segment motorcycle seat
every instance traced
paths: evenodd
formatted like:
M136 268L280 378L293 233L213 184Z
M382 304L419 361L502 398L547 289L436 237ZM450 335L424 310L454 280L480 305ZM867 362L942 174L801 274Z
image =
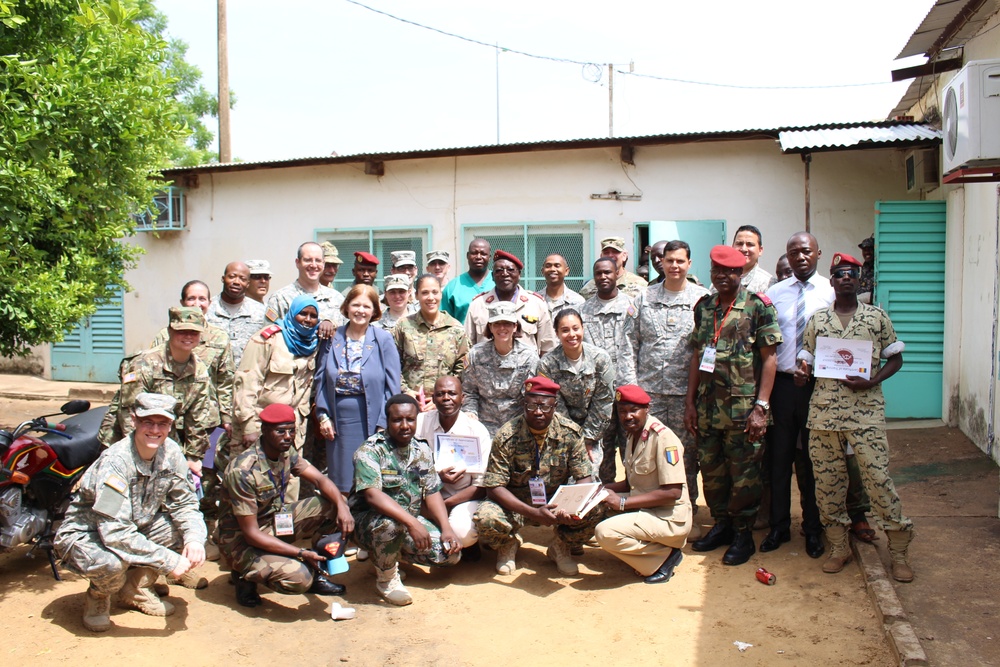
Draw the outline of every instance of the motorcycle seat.
M103 446L98 439L98 434L103 417L107 411L107 406L93 409L83 413L71 416L62 422L66 428L64 432L73 439L67 439L59 435L48 433L44 434L40 439L47 443L54 452L60 462L66 469L71 470L88 465L97 459L103 450Z

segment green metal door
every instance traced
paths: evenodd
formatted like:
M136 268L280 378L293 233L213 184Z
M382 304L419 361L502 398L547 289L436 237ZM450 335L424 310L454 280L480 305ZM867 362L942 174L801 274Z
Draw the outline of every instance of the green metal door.
M906 344L903 367L893 378L883 384L887 418L941 418L942 410L946 203L941 201L876 202L875 234L876 248L876 290L873 301L889 314L899 339Z
M652 245L662 240L682 240L688 243L691 248L692 265L689 273L694 275L707 287L711 286L710 272L711 264L709 256L712 246L726 244L726 224L724 220L695 220L691 221L649 221L649 244ZM656 270L650 267L650 277L656 277Z
M52 345L51 356L52 378L59 381L118 382L118 370L124 351L123 300L120 290L109 301L99 304L95 313L78 324L65 338L63 342Z

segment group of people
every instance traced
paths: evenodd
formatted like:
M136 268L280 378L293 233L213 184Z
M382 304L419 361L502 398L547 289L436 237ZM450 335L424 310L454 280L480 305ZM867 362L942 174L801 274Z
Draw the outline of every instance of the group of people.
M92 631L108 629L110 598L149 614L171 613L157 576L192 588L208 584L195 570L205 558L226 558L240 605L259 605L258 584L281 593L344 594L321 568L327 556L295 542L338 532L359 560L372 559L378 593L391 604L410 604L413 598L402 582L399 562L444 566L481 558L480 543L496 552L496 573L513 575L524 525L553 526L547 554L562 575L576 576L584 544L599 544L652 584L671 580L697 512L698 472L714 526L690 546L700 553L726 547L723 564L742 565L755 553L754 523L764 518L770 528L759 549L770 552L791 539L790 487L793 468L800 492L806 552L817 559L830 549L822 570L838 573L852 557L847 538L876 539L865 514L872 511L888 534L896 580L913 580L906 549L913 532L888 475L881 384L901 367L903 346L884 311L858 301L862 263L843 253L834 254L829 280L817 274L821 251L813 234L793 234L782 258L792 274L777 281L760 266L761 232L748 225L737 230L733 245L712 248L710 290L690 275L691 249L683 240L660 242L649 249L658 277L649 282L628 271L625 239L603 238L591 279L577 294L564 283L571 270L564 256L551 254L542 265L545 289L534 293L521 287L522 260L477 238L467 249L468 271L445 283L451 259L442 251L427 253L427 273L419 275L414 252L394 252L382 295L375 289L379 258L356 251L351 285L341 293L329 287L342 262L333 244L303 243L296 254L297 279L260 303L249 295L253 276L270 270L260 260L227 264L218 297L202 281L187 282L166 326L149 349L122 360L121 385L102 427L105 454L88 472L55 544L64 564L91 579L83 621ZM832 338L871 341L870 376L834 379L816 369L816 355ZM602 482L602 501L581 516L549 504L561 485ZM438 460L443 435L478 442L472 461Z

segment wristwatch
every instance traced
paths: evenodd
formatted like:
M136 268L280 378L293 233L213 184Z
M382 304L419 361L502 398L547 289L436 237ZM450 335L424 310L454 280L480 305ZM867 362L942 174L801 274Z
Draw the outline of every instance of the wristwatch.
M770 406L768 402L763 400L758 399L757 401L756 399L755 405L762 407L765 412L769 412L770 408Z

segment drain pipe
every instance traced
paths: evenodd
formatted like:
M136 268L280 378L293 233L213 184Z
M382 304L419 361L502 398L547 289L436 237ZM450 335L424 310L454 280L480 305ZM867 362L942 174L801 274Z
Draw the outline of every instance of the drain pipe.
M804 231L811 232L810 190L810 175L811 153L804 153L800 155L804 165L804 198L805 218Z
M998 237L995 252L995 257L993 303L993 322L991 347L992 353L991 357L992 361L991 366L988 402L989 406L986 449L986 453L992 458L994 449L996 434L996 394L997 368L1000 363L1000 356L998 352L998 319L1000 308L1000 237ZM1000 230L1000 186L996 187L996 229Z

